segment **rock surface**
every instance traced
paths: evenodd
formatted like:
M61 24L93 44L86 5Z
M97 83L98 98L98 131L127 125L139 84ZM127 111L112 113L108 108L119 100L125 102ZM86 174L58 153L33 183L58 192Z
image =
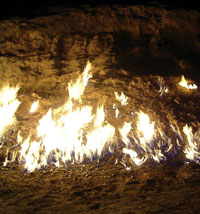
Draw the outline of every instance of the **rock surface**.
M80 9L65 9L57 15L38 17L32 19L12 18L8 20L4 20L0 22L0 30L1 34L0 43L0 60L1 82L9 81L14 84L19 83L29 91L37 92L47 85L50 91L65 80L72 71L80 71L89 59L94 65L98 75L103 70L107 73L110 69L121 68L131 73L135 74L146 73L163 75L172 74L178 75L183 72L190 74L197 74L199 67L199 54L200 50L199 31L199 12L194 10L172 9L168 9L163 6L148 6L138 5L136 6L105 6L94 8L87 7ZM33 87L29 83L36 80L38 84ZM51 80L50 86L45 82Z

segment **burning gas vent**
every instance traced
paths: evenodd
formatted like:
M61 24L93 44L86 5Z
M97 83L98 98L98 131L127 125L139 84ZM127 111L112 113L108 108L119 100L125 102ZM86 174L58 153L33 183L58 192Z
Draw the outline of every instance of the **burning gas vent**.
M64 105L57 108L50 108L44 116L40 119L36 129L30 129L27 137L25 138L21 135L21 131L19 128L17 135L16 149L7 150L7 155L4 162L4 166L11 162L18 161L29 172L42 168L50 164L54 164L58 167L67 163L81 163L87 160L91 162L95 159L98 160L105 156L120 153L120 155L116 155L116 162L122 163L128 170L135 165L139 165L143 164L148 160L153 160L156 162L164 162L172 158L176 158L176 154L182 152L185 156L184 161L190 161L199 162L200 152L199 131L193 132L191 127L186 123L181 129L175 123L169 124L170 136L167 135L163 129L162 121L157 121L155 116L155 121L151 120L151 116L139 109L132 114L133 119L128 121L124 120L123 110L129 102L134 102L122 92L113 91L113 96L116 100L113 104L113 117L111 121L108 121L108 112L104 104L97 104L96 108L88 104L83 104L83 98L84 92L88 84L92 77L92 64L88 62L82 74L74 81L70 81L67 88L68 96ZM9 127L16 125L15 113L21 102L17 99L17 93L20 87L11 88L7 85L1 89L1 105L0 112L2 120L1 125L1 138L3 138L4 134ZM178 85L189 90L197 89L196 85L188 84L183 75ZM38 111L39 102L37 99L31 106L29 114ZM161 83L159 92L161 97L164 92L168 93L167 88ZM116 127L113 120L121 122Z

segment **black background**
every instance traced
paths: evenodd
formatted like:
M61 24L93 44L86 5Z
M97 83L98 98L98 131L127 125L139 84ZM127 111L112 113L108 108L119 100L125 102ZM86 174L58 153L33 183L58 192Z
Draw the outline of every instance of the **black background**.
M6 0L8 1L1 2L0 9L0 19L5 19L18 16L23 17L33 17L43 15L50 15L51 13L49 9L51 7L59 7L70 8L74 7L77 8L81 7L85 5L89 5L91 7L99 6L104 5L133 5L137 4L152 5L156 5L163 4L171 8L197 9L199 10L198 1L193 0L187 1L161 0L154 1L152 0L85 0L87 1L82 0L76 1L78 0L44 0L36 1L30 0L32 1L26 0L16 0L10 1L12 0Z

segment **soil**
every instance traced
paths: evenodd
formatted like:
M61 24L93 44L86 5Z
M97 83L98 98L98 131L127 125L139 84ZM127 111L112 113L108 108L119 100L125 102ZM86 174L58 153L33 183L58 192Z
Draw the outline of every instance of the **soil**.
M137 213L141 214L148 213L199 213L199 193L200 189L199 184L199 179L200 169L191 165L178 167L165 165L153 167L137 167L129 171L118 165L116 166L105 162L100 164L81 165L62 168L50 168L40 171L36 171L32 173L24 173L21 167L14 165L5 168L1 167L1 189L0 193L1 197L0 204L2 214L15 213L132 213Z
M194 9L176 8L158 4L154 5L117 5L85 6L78 8L50 8L51 15L32 17L14 17L0 21L0 84L7 82L12 86L19 84L20 88L18 95L21 104L16 113L17 122L0 138L0 205L0 213L4 214L39 213L117 213L130 214L177 213L198 214L200 207L200 171L199 164L185 159L183 152L160 163L150 160L140 167L129 163L130 169L123 166L120 162L116 163L117 153L111 156L107 155L91 162L87 161L83 163L67 163L59 168L52 165L30 173L25 170L23 165L16 162L3 166L7 150L15 149L18 129L25 137L33 129L37 127L39 119L51 108L55 109L63 104L68 96L66 88L69 82L76 79L83 69L89 59L93 66L92 71L93 75L86 88L83 99L83 104L89 104L96 107L100 104L104 104L106 111L107 122L118 128L124 123L136 120L133 115L140 110L149 114L151 121L156 121L170 136L170 125L176 124L181 130L185 124L191 125L194 131L198 130L200 117L199 110L199 89L190 91L178 85L183 74L191 82L200 87L199 69L200 69L199 11ZM116 103L114 91L123 92L128 98L128 105L124 107ZM40 103L39 111L33 114L29 113L30 106L37 98ZM119 107L120 117L116 120L113 106L114 102ZM167 87L169 92L159 93L161 85Z

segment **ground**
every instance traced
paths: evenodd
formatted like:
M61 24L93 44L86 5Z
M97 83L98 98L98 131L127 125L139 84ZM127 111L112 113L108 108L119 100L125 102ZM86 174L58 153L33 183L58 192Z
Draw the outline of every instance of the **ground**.
M1 213L86 213L181 213L199 213L199 176L200 172L198 167L186 166L177 167L165 165L153 167L143 167L135 168L130 171L128 171L118 165L112 165L108 163L103 163L99 164L83 165L74 166L67 168L48 168L47 170L39 171L30 174L24 173L22 168L13 165L6 168L1 167L1 198L0 203L1 209Z

